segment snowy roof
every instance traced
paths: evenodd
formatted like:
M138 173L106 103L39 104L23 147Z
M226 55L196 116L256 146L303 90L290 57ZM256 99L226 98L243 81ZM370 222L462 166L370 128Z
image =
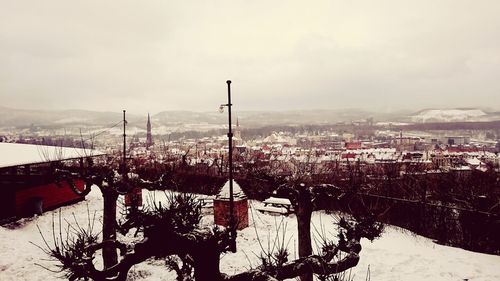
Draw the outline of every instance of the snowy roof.
M479 159L475 158L470 158L472 159L468 159L464 160L470 165L472 165L476 166L481 164L482 163Z
M50 146L26 144L8 143L0 143L0 168L32 164L44 163L49 162L65 160L80 158L84 157L104 155L105 153L96 150L64 147Z
M233 198L236 199L241 199L245 197L247 197L246 196L237 182L233 180ZM230 198L230 194L229 179L224 185L223 187L217 196L218 199L228 199Z
M451 168L451 170L458 171L469 171L472 169L468 166L457 166L459 167L455 167Z
M267 137L263 140L264 142L273 143L289 143L294 141L294 139L290 137L275 133L273 133Z

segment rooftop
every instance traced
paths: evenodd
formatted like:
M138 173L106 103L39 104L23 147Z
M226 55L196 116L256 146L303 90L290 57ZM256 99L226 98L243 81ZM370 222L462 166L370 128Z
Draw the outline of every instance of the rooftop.
M96 150L66 147L50 146L28 144L8 143L4 143L0 142L0 168L3 168L17 166L32 164L37 164L57 161L75 159L94 156L104 155L105 153Z

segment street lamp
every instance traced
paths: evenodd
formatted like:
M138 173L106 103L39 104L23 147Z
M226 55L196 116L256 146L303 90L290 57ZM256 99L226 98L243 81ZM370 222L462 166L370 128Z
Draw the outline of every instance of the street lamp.
M229 127L227 137L228 135L229 149L229 189L230 197L229 195L230 218L229 225L231 230L230 237L230 249L232 252L236 252L236 230L234 214L234 208L233 185L233 169L232 152L233 154L232 147L232 139L233 135L232 131L231 112L231 106L232 108L231 99L231 81L227 79L228 99L228 103L220 106L219 110L222 114L224 107L228 107L228 119Z

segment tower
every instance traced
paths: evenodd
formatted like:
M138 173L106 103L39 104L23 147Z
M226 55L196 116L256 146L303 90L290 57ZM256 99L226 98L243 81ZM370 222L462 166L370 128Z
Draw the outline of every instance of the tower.
M241 145L242 144L241 133L240 127L239 124L239 118L237 118L236 127L234 131L235 144L237 145Z
M154 144L152 138L151 129L151 125L150 116L148 112L147 129L146 144L146 148L148 148Z

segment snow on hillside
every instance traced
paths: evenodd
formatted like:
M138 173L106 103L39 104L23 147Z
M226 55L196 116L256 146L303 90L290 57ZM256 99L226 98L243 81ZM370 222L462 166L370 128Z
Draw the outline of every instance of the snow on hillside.
M437 280L472 280L500 280L500 256L482 254L435 244L426 238L406 232L394 227L387 227L382 237L372 243L362 239L363 248L360 263L351 273L355 280L364 280L369 267L371 280ZM44 244L37 230L38 224L50 244L53 215L58 221L58 211L52 211L38 217L23 220L10 227L0 227L0 280L41 280L45 281L58 280L57 275L36 265L37 263L50 267L51 263L43 260L47 258L40 249L29 243L30 241L39 245ZM273 241L276 235L275 228L285 229L285 240L292 258L296 255L296 221L294 216L282 217L261 214L255 211L255 207L263 203L251 201L250 227L238 232L238 252L223 255L221 261L221 271L231 274L243 271L257 264L261 246L267 250L269 240ZM73 221L73 215L77 218L81 226L85 226L87 222L87 208L92 215L96 211L99 222L102 217L102 198L97 188L89 194L86 201L74 205L61 208L62 221ZM132 280L175 280L175 273L165 271L164 262L151 260L135 266L128 277ZM314 227L332 237L336 237L336 228L332 223L332 217L322 212L315 212L312 219ZM210 226L213 221L213 216L206 216L203 223ZM130 241L138 238L120 236L119 239ZM161 201L163 193L156 192L156 199ZM100 229L101 225L98 221L95 228ZM152 197L145 194L145 200ZM319 226L324 225L323 231Z
M54 121L55 124L62 124L79 123L87 123L91 120L89 118L79 117L67 117L69 118L65 118L57 120Z
M449 122L472 121L480 121L482 117L486 117L488 115L480 109L430 109L428 110L424 110L415 115L411 116L411 120L414 122L423 122L421 123L430 122Z

